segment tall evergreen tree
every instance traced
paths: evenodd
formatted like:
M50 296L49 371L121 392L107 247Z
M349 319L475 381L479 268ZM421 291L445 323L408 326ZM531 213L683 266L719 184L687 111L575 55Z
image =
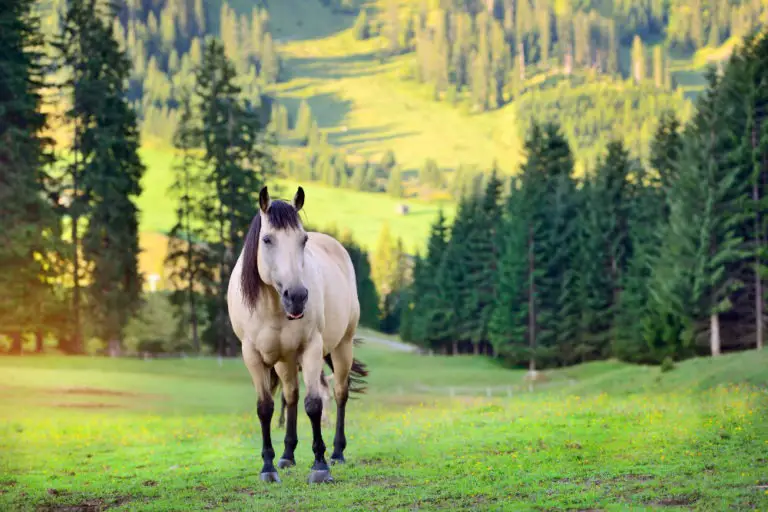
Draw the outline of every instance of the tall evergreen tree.
M42 83L40 21L33 13L33 2L28 0L5 1L0 8L0 73L0 214L3 224L0 246L0 328L12 338L11 353L21 353L22 333L39 331L48 327L43 324L45 319L44 308L46 304L52 305L54 297L48 283L50 264L49 257L54 249L54 237L57 233L56 219L52 206L46 198L46 166L50 161L49 147L51 142L40 133L46 124L46 117L40 112Z
M63 23L62 36L57 45L71 74L72 107L66 117L75 124L74 148L75 160L72 166L73 211L72 218L74 248L78 251L78 221L84 210L88 220L82 239L83 255L90 261L89 309L96 323L96 335L111 343L119 343L124 327L139 305L142 279L138 271L138 212L134 201L141 191L140 182L145 169L138 155L139 139L136 116L126 97L126 85L130 70L130 63L125 53L120 50L112 32L112 24L106 21L115 15L113 10L103 11L96 0L75 0L69 4Z
M708 75L709 87L699 99L697 116L685 132L680 160L679 177L672 187L669 224L652 285L659 314L671 315L679 319L683 346L690 346L705 333L709 333L709 346L712 356L721 353L721 315L732 310L733 293L744 285L734 270L745 258L744 242L737 232L738 225L748 216L739 206L738 189L741 185L738 179L740 169L723 161L728 152L728 141L718 134L721 111L717 76L711 69Z
M241 248L243 238L256 211L258 192L275 170L270 150L273 142L266 132L259 110L241 98L233 64L225 57L223 45L212 39L205 46L201 65L196 71L195 91L201 123L203 162L210 171L206 176L207 194L201 201L203 211L202 220L210 229L206 236L215 255L217 292L208 302L211 319L210 330L203 336L210 341L217 340L219 353L223 355L234 351L238 345L227 319L226 298L227 281Z
M500 227L502 212L501 195L503 183L498 178L495 168L486 186L484 195L480 200L476 218L468 237L464 242L467 246L467 260L465 264L468 290L467 303L465 309L467 316L466 335L477 353L489 342L488 327L493 312L497 286L498 264L498 231Z

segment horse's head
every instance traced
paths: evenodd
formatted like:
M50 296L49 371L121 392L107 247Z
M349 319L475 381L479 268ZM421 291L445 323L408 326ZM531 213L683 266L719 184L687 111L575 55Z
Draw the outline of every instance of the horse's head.
M304 204L304 190L299 186L292 203L270 199L267 188L263 186L259 196L260 212L256 215L246 238L242 275L243 292L251 307L255 306L259 288L263 285L272 286L279 294L282 306L288 318L292 320L303 317L308 299L308 290L304 282L304 251L309 236L302 226L298 213Z

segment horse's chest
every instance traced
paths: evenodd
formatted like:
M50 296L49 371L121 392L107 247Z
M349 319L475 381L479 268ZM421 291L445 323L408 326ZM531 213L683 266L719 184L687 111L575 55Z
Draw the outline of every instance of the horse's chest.
M299 329L291 327L270 327L261 331L256 338L256 348L260 353L265 364L270 366L280 361L285 361L294 359L298 351L299 353L306 344L307 336L303 329Z

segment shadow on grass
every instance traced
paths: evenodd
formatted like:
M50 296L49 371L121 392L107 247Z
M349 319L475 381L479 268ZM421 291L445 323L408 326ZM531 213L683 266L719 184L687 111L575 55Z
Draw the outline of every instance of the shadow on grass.
M289 79L310 78L322 80L335 80L364 75L375 75L387 71L391 63L378 64L376 53L368 52L341 56L323 57L293 57L285 60L288 71L285 77Z

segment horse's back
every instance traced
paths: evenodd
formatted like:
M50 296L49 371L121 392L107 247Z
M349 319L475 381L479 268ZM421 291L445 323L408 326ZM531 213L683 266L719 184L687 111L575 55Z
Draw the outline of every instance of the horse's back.
M350 255L339 241L328 235L316 232L310 232L310 242L315 252L322 279L325 321L324 338L326 345L336 345L347 332L352 332L356 329L360 314L355 271Z

